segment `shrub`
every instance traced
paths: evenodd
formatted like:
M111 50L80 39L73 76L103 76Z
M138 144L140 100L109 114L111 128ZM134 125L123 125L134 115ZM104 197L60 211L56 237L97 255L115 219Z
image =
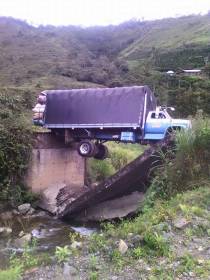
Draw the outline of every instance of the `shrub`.
M23 112L27 112L26 109L26 102L28 105L28 98L25 94L21 93L16 93L16 95L11 95L11 91L5 90L0 91L0 200L8 200L17 201L21 202L23 193L23 189L22 178L26 169L28 161L30 157L30 153L31 147L30 143L31 141L31 130L28 124Z
M154 199L158 197L167 198L176 194L199 186L198 181L204 179L208 179L210 174L210 133L209 120L200 118L195 121L192 130L182 130L176 133L176 150L169 150L166 155L161 154L163 164L157 169L155 178L153 180L147 195L147 202L153 203Z

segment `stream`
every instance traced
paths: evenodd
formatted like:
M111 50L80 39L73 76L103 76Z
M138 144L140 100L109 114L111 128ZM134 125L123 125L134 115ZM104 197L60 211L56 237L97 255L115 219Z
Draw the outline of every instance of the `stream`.
M4 213L8 213L3 220L0 216L0 227L7 227L12 229L12 232L9 234L4 234L0 233L0 269L4 269L8 265L11 254L15 252L18 254L23 251L23 245L21 241L21 236L24 235L31 234L31 236L37 240L36 245L36 252L39 253L45 252L54 254L55 248L57 246L62 246L70 244L70 239L69 235L74 232L77 232L84 236L88 236L95 232L99 230L99 226L95 224L76 224L75 222L58 220L44 212L40 211L30 216L13 215L9 211Z

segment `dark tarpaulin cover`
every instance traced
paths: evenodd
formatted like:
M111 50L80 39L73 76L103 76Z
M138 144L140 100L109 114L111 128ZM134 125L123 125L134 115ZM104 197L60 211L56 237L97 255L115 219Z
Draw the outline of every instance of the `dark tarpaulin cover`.
M105 88L77 89L65 90L47 90L43 92L47 95L47 99L45 117L45 125L48 127L116 127L125 126L129 127L142 126L145 95L147 93L147 112L150 110L154 110L156 106L155 98L148 86L135 86L133 87Z

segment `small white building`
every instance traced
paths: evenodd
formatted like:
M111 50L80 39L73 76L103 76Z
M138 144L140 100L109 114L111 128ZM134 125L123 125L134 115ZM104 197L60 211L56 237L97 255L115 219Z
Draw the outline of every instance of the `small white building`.
M199 69L191 69L187 70L183 70L184 75L187 76L199 76L201 74L201 70Z
M176 75L175 74L175 72L171 70L170 70L165 73L170 76Z

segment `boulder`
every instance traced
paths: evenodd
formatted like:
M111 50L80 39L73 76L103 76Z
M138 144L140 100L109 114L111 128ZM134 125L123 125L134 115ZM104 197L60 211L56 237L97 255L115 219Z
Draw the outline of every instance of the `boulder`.
M0 227L0 235L5 235L3 236L7 235L10 235L12 232L12 228L8 227Z
M128 247L126 243L124 243L126 242L121 239L118 246L118 249L121 254L125 254L128 249Z
M35 213L35 209L31 207L27 213L27 215L33 215Z
M187 227L189 225L190 225L191 222L187 220L184 218L176 218L178 219L174 220L173 224L175 228L179 229L183 229Z
M25 215L26 214L30 211L31 207L30 203L25 203L23 204L18 206L18 210L20 213L21 214Z
M19 247L23 248L26 244L30 242L32 238L32 235L29 233L22 236L22 237L15 240L15 244L18 248Z

